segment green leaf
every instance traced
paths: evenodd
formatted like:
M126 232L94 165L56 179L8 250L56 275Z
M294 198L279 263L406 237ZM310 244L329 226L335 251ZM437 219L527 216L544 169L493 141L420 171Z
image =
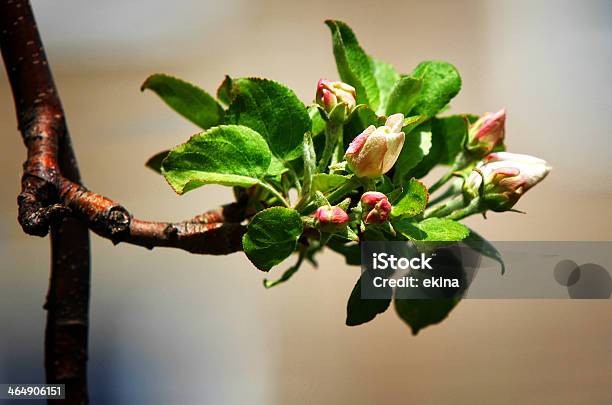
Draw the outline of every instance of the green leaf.
M259 269L263 271L268 271L274 266L280 263L292 253L296 247L297 241L303 230L303 226L301 218L298 212L292 209L281 207L272 207L257 213L251 220L247 227L247 231L243 237L243 248L250 261Z
M461 223L445 218L434 218L436 217L426 219L413 225L427 236L419 240L426 241L459 241L465 239L470 233L469 229Z
M422 79L418 79L408 76L403 76L396 83L389 94L387 102L385 106L385 115L389 116L396 113L408 114L414 107L419 97L423 83Z
M227 74L223 81L217 90L217 98L224 104L228 106L231 104L231 94L232 80Z
M288 169L281 160L272 155L271 161L266 174L267 177L276 177L281 175L288 171Z
M201 128L206 129L221 124L224 117L224 110L213 97L200 88L192 84L171 76L163 74L155 74L148 77L142 85L141 90L149 89L156 93L164 102L181 115Z
M501 274L503 275L505 272L505 264L501 255L501 254L494 245L477 233L471 229L469 229L470 233L468 237L462 241L471 248L480 253L498 262L501 266Z
M256 184L266 173L271 163L271 154L265 141L258 133L247 127L232 125L223 125L193 136L189 141L172 149L162 164L162 173L168 182L177 193L181 194L206 184L216 184L247 187Z
M296 263L284 272L281 277L273 281L266 279L263 280L263 284L266 289L268 289L283 283L289 280L300 268L303 261L306 256L306 252L301 252Z
M367 104L375 111L379 108L380 102L380 98L379 89L373 71L373 67L368 56L360 46L354 33L348 25L338 20L327 20L325 22L330 29L332 36L333 50L339 75L343 81L356 88L357 104Z
M433 132L436 133L436 139L443 140L443 148L441 153L440 162L441 163L450 165L454 163L456 156L463 151L468 132L469 122L465 115L455 115L433 120L432 127Z
M361 250L359 244L345 244L343 240L341 243L338 239L331 239L326 246L345 257L345 261L347 265L354 265L358 266L361 265Z
M370 57L370 62L373 72L380 94L380 104L377 113L382 115L385 111L385 107L387 104L387 99L393 88L400 78L400 74L396 71L392 65L377 59Z
M315 138L325 130L326 124L320 113L319 109L316 105L312 105L307 107L308 113L312 123L311 128L312 137Z
M402 130L406 135L410 133L413 130L418 127L429 119L430 118L424 115L416 115L414 116L410 116L405 118Z
M397 289L394 302L397 313L411 328L413 335L415 335L422 329L427 326L439 323L446 318L452 309L456 306L460 299L456 298L442 299L401 299L401 293L402 289Z
M461 87L461 79L455 67L447 62L435 61L426 61L419 64L411 74L412 77L423 81L422 88L420 93L412 110L412 114L425 115L432 117L442 110L459 91Z
M393 176L395 184L400 184L407 176L428 154L432 146L432 135L429 124L420 126L420 127L407 133L404 144L394 168L394 172Z
M411 176L409 177L421 178L428 174L432 168L439 164L444 154L445 146L443 137L440 132L432 132L432 126L431 121L427 121L418 127L415 131L427 131L431 133L431 139L429 151L420 161L416 166L411 169L404 177Z
M391 288L387 287L386 288L389 298L387 299L362 299L361 296L361 277L355 285L349 298L347 305L347 309L346 326L356 326L370 321L376 317L377 315L386 311L390 304L391 300L392 292Z
M418 215L426 208L429 197L429 194L425 185L417 179L412 178L404 188L397 200L393 202L393 207L391 213L392 217L412 217Z
M231 102L226 118L228 123L244 125L253 129L261 134L267 142L273 154L283 160L289 161L300 157L302 152L302 143L304 133L311 130L311 120L305 106L297 97L293 91L281 84L271 80L255 78L232 79Z
M312 191L319 191L323 193L333 190L343 185L351 179L349 177L335 174L320 173L313 175L312 184Z
M156 172L161 174L161 168L163 159L168 155L170 151L169 150L165 150L156 154L147 160L146 164L145 165Z

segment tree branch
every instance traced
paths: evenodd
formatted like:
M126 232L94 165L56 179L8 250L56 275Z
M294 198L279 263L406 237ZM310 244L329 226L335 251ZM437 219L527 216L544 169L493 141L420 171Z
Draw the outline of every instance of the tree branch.
M90 192L79 184L78 175L70 177L59 163L59 149L69 156L68 163L75 163L66 129L63 111L49 69L28 2L24 0L8 0L2 7L2 50L14 95L19 125L28 153L22 180L22 191L18 198L19 209L18 219L24 231L30 235L45 236L53 223L71 214L85 221L89 228L99 235L115 242L124 242L152 248L157 246L179 248L193 253L210 254L225 254L241 250L240 239L245 230L237 224L246 218L244 203L235 203L178 223L144 221L136 219L121 205L100 195Z
M20 223L30 234L45 235L51 226L51 271L49 288L45 307L48 311L45 335L45 361L46 379L48 383L62 383L66 385L66 404L84 404L88 402L86 365L87 360L88 313L90 268L88 227L73 218L62 218L68 211L57 202L54 186L61 172L70 180L78 183L80 179L77 166L66 129L63 113L29 3L25 1L8 0L0 4L0 43L2 54L13 92L19 128L28 151L26 166L22 179L22 191L18 198Z
M18 220L26 234L45 236L51 231L52 264L49 290L45 307L48 311L45 339L45 366L48 383L66 383L67 397L65 403L85 405L88 401L86 373L90 268L88 228L115 243L124 242L151 248L159 246L178 248L194 253L209 254L226 254L241 250L241 238L246 229L241 223L246 218L246 193L237 202L178 223L143 221L135 218L120 204L88 190L81 185L77 164L67 129L63 111L52 77L30 5L27 0L5 0L0 3L0 47L12 89L17 114L18 126L27 150L27 157L22 178L22 190L18 197Z

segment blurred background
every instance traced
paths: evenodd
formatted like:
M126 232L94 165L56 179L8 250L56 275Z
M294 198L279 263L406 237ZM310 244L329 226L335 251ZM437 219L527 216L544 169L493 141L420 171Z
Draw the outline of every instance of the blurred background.
M291 86L306 103L312 100L319 77L337 78L326 18L342 19L352 26L366 51L408 73L423 59L444 59L456 65L463 78L463 88L450 111L478 113L507 107L507 143L511 151L533 154L553 163L552 175L516 205L528 215L507 213L469 219L468 224L492 240L612 240L611 126L612 3L608 1L325 1L292 2L278 0L174 1L33 1L33 7L64 106L85 185L118 201L142 219L179 220L231 200L231 190L211 185L178 198L160 177L143 166L150 155L184 141L197 130L150 93L140 93L139 86L150 73L165 72L183 78L214 92L225 74L269 77ZM392 310L357 328L344 327L346 301L360 271L329 251L321 257L319 270L306 266L289 283L267 291L262 286L263 273L255 270L242 253L224 257L202 257L174 250L116 246L93 235L93 253L89 376L92 403L135 404L203 403L226 404L356 404L383 403L608 404L612 402L612 306L610 301L531 300L471 300L462 302L443 323L427 328L415 338ZM24 235L16 220L16 203L25 151L18 132L10 90L3 69L0 75L0 256L0 383L43 383L42 361L44 318L42 307L47 287L49 260L48 240ZM269 274L277 278L282 267Z

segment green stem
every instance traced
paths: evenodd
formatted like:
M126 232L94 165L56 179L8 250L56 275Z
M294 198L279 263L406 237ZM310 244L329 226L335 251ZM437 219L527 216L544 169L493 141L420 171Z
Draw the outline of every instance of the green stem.
M429 188L429 193L432 194L441 187L445 184L453 177L453 173L457 170L453 167L452 169L445 174L435 183L430 187Z
M446 218L458 221L468 216L478 213L482 212L482 209L479 198L475 198L465 207L460 209L453 212L445 217Z
M280 200L285 207L290 207L289 203L287 201L279 191L277 190L271 185L265 182L261 181L259 184L264 188L270 192L277 198Z
M432 206L425 210L423 214L424 219L432 217L444 217L448 215L457 210L464 208L466 205L463 195L458 195L450 200L446 202L442 202L438 204Z
M445 200L446 199L455 195L459 192L461 192L461 184L454 183L450 186L441 194L429 201L429 204L433 206Z
M300 181L298 176L294 169L287 162L286 166L288 170L289 174L292 179L298 193L299 194L301 194L302 189Z
M342 138L343 127L343 123L336 123L330 120L326 124L325 135L326 137L325 144L322 156L318 166L318 172L325 172L334 153L338 140Z

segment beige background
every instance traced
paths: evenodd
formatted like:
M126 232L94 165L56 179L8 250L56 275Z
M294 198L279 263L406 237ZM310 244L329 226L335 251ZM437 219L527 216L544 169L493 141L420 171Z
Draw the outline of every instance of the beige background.
M509 149L544 157L555 167L549 178L517 204L528 215L508 214L469 219L468 223L492 240L611 240L610 114L612 110L609 75L612 70L612 8L609 2L527 1L411 2L236 0L222 1L120 1L92 2L39 0L33 4L63 101L84 179L90 188L113 198L142 218L178 220L230 200L230 190L212 185L178 198L161 178L142 166L149 156L186 139L197 130L152 95L139 93L139 85L152 72L167 72L192 81L213 92L225 74L271 77L292 87L304 101L311 101L318 77L337 78L325 18L340 18L352 24L367 51L407 72L423 59L445 59L455 64L463 76L463 90L453 103L452 112L482 112L506 106ZM177 251L113 245L94 236L90 377L95 403L334 404L402 403L599 404L612 402L612 308L609 301L475 300L461 303L442 324L428 328L414 338L391 310L364 327L344 327L345 303L360 270L346 267L340 257L326 252L317 271L306 266L290 283L267 292L261 285L262 276L241 253L226 257L200 257ZM0 199L0 383L42 382L43 301L48 277L48 240L25 236L16 222L16 199L25 152L18 133L10 93L3 70L0 79L0 173L3 189Z

